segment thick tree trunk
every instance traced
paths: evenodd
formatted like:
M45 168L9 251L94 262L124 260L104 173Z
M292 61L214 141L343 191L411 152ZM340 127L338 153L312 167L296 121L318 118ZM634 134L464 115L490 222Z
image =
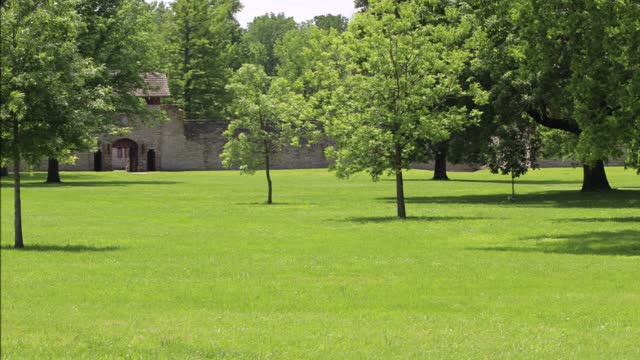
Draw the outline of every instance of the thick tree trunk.
M94 153L94 171L98 172L102 171L102 154L101 150L98 150L98 151Z
M1 167L0 170L0 177L4 177L8 176L9 172L8 171L8 167L4 166L6 167Z
M264 142L265 148L265 161L266 175L268 186L268 195L267 204L271 204L273 203L272 198L272 181L270 175L270 163L269 148L267 143L266 141Z
M402 152L401 146L396 146L395 162L396 170L395 168L396 178L396 192L397 212L397 216L402 219L406 219L406 214L404 192L403 182L401 150Z
M14 152L14 223L15 227L14 231L15 235L14 240L14 247L19 249L24 248L22 229L21 204L21 193L20 170L20 157L17 149Z
M435 166L433 180L449 180L447 173L446 162L448 145L447 141L436 145L435 160Z
M606 174L604 165L604 161L598 160L594 166L586 165L583 166L583 181L582 192L588 192L607 191L611 190Z
M59 163L57 159L51 158L48 161L48 172L46 182L49 183L59 183L61 182L59 170Z

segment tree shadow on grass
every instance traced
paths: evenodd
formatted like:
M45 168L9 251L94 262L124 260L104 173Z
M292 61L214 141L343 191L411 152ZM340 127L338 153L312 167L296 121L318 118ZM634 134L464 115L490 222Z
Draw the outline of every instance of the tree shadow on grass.
M72 253L95 252L104 252L117 251L122 249L121 247L113 246L100 247L84 245L25 245L25 247L21 249L17 249L10 245L4 245L0 248L4 251L11 250L9 251L24 252L67 252Z
M604 217L600 218L573 218L561 219L555 220L558 222L583 222L587 223L598 222L607 222L630 223L636 223L640 225L640 216L631 216L629 217L614 217L608 218Z
M449 216L409 216L405 219L401 219L397 217L389 216L386 217L382 216L377 217L373 216L374 217L351 217L338 220L343 222L368 223L379 223L402 222L423 222L446 221L455 221L478 220L485 220L490 218L478 217L471 217Z
M70 182L65 182L52 184L44 183L30 182L21 184L22 187L27 188L46 188L69 187L118 187L136 185L170 185L179 184L179 182L171 181L74 181ZM3 184L3 187L12 187L14 184L8 185Z
M540 236L522 239L528 241L533 241L536 243L526 246L513 246L478 248L467 248L470 250L476 250L506 252L521 252L526 253L531 252L561 254L588 255L631 256L640 256L640 230L621 230L619 231L608 231L592 232L580 234L558 235L554 237L544 236Z
M565 180L526 180L516 179L516 185L520 184L541 185L569 185L573 184L577 185L581 185L583 181ZM444 182L449 182L476 183L499 184L511 184L511 179L506 179L502 180L498 179L486 180L460 179L451 178ZM404 179L405 182L442 182L442 180L434 180L430 178L425 179ZM395 182L395 179L383 179L383 181L391 181Z
M21 187L26 188L48 188L71 187L103 187L120 186L143 185L169 185L178 184L181 182L158 180L143 180L139 177L129 180L107 180L102 176L89 174L67 173L62 174L62 183L46 183L47 174L39 172L37 173L27 173L21 177ZM13 188L13 178L10 176L2 179L1 188Z
M406 203L423 204L457 204L480 205L500 205L502 204L517 207L548 207L571 208L634 208L640 206L640 191L634 190L613 190L613 191L594 193L584 193L577 191L551 191L520 194L516 194L515 202L511 202L508 197L509 193L499 194L487 194L452 196L439 196L409 197L405 198ZM396 203L396 197L386 197L376 199L391 203Z
M233 205L248 206L261 206L263 205L268 207L271 206L280 206L297 205L301 205L303 204L299 204L284 202L274 202L270 204L269 204L265 201L261 202L252 202L236 203Z

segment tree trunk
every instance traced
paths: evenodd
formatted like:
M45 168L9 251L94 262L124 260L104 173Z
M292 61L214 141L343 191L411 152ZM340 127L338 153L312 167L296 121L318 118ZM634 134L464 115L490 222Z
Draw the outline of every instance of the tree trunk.
M582 192L590 192L607 191L611 190L606 174L604 165L604 161L598 160L594 166L586 165L583 166L583 181Z
M102 154L101 150L98 150L98 151L94 153L94 171L98 172L102 171Z
M48 173L46 181L46 183L60 183L61 181L59 171L59 164L58 160L53 158L49 158L48 163Z
M13 143L16 148L14 150L14 223L15 227L14 234L15 234L14 241L14 247L18 249L24 248L22 229L21 204L21 198L20 167L20 157L19 152L17 148L17 144Z
M5 166L0 168L0 177L4 177L8 176L9 172L8 171L8 167Z
M446 161L448 145L448 142L443 142L436 145L435 160L435 168L434 173L433 180L449 180L447 174Z
M264 143L265 145L265 161L266 175L268 186L268 195L267 204L271 204L273 203L272 198L272 181L270 175L270 160L267 141L266 143L266 139Z
M403 180L402 167L402 156L401 152L402 150L400 146L396 146L395 162L396 170L395 168L396 178L396 189L397 211L397 216L402 219L406 219L405 201L404 194Z
M515 201L515 177L513 173L512 173L511 177L512 193L511 200L512 202Z

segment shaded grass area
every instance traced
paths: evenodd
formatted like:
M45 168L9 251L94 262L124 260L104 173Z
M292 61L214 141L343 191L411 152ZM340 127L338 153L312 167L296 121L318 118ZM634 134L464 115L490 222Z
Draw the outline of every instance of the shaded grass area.
M623 230L621 231L607 231L560 235L552 236L540 236L529 238L523 238L528 243L524 246L508 246L481 248L474 248L478 250L500 251L515 252L534 252L583 255L607 255L630 256L640 256L640 230Z
M532 358L640 358L640 281L640 178L632 172L610 167L607 174L617 191L604 194L579 194L581 169L543 169L518 180L516 202L511 204L509 179L484 172L450 174L451 182L433 182L429 171L409 171L406 186L408 220L395 219L394 184L388 181L373 183L364 175L342 182L324 170L274 171L274 206L265 205L266 189L263 176L243 176L235 172L135 173L62 173L63 185L44 185L45 173L24 176L25 251L12 250L12 192L10 179L2 178L1 228L2 284L2 354L3 358L365 358Z
M614 190L603 193L583 193L576 191L564 191L547 191L517 194L514 203L502 194L471 194L459 196L444 196L438 195L417 197L413 196L409 196L405 199L407 203L421 204L459 204L492 205L508 204L518 207L547 207L592 208L620 208L626 206L632 207L635 203L640 208L640 191L634 190ZM393 203L396 201L395 197L386 197L378 199Z

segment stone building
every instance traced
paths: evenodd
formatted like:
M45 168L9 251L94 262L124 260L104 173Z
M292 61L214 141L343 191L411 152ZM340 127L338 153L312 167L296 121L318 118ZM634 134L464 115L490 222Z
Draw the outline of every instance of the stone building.
M105 171L118 170L141 171L153 171L214 170L223 169L220 156L226 141L222 134L227 129L228 121L214 120L192 120L184 119L183 112L173 105L161 105L161 99L170 96L166 75L162 74L149 74L144 78L149 90L137 90L136 95L144 98L149 106L161 108L169 116L169 122L147 126L134 123L124 116L120 118L120 125L130 129L126 136L104 136L99 139L98 151L94 153L78 153L76 163L61 166L62 170ZM324 141L307 148L291 148L275 157L273 168L319 168L329 166L323 154L323 150L328 144Z

